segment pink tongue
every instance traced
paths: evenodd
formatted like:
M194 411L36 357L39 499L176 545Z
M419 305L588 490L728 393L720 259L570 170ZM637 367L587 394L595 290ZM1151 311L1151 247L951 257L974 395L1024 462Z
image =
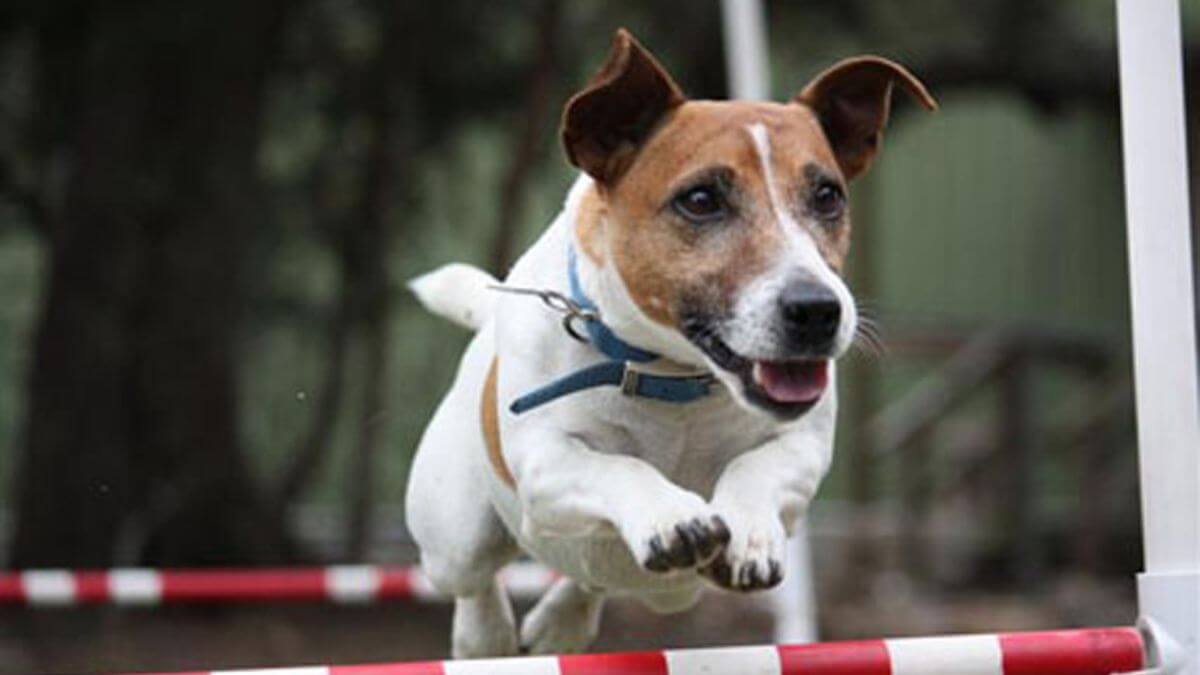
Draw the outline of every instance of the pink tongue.
M785 403L798 403L815 401L823 392L827 384L827 361L812 361L808 362L775 363L771 362L756 362L754 366L753 377L772 400Z

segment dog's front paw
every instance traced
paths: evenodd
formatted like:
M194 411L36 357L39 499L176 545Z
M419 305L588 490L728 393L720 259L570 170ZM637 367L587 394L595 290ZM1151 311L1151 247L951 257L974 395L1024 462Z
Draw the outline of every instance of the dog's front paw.
M782 581L786 539L786 533L779 517L768 513L757 514L730 510L720 512L730 528L730 539L721 554L706 565L701 566L698 571L722 589L738 591L754 591L774 587Z
M725 522L699 496L681 491L669 504L667 499L635 511L621 527L624 538L636 561L647 570L660 573L695 567L713 560L730 538L730 531Z

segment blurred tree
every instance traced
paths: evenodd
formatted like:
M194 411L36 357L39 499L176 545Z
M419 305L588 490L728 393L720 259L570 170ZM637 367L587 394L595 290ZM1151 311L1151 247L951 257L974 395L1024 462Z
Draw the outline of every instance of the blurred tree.
M312 2L300 30L306 34L300 54L293 55L304 68L295 77L316 77L329 84L317 113L329 131L302 183L278 188L312 195L317 234L336 254L340 289L327 323L327 348L317 409L295 452L285 460L275 504L280 511L302 498L331 459L338 415L351 417L343 486L347 539L342 558L361 559L368 545L386 421L392 410L388 398L392 353L404 345L392 342L390 327L395 296L389 266L407 238L416 234L409 225L425 200L415 186L420 176L416 167L441 151L471 117L512 107L518 60L503 54L512 46L501 26L525 16L526 6L515 6L516 17L484 11L462 0L439 3L436 7L366 0L346 3ZM462 43L475 45L468 53L460 49Z
M392 2L381 2L377 14L384 29L378 53L367 68L357 97L363 108L371 139L367 152L365 173L358 211L358 226L346 229L343 252L343 283L352 291L348 299L352 308L352 317L360 326L363 356L360 381L362 387L357 434L347 478L348 513L346 559L361 560L365 554L371 528L376 484L376 467L387 403L390 344L390 286L387 268L389 245L395 220L391 211L396 203L394 192L402 182L401 173L405 167L395 130L398 122L396 112L405 81L396 75L405 71L396 65L403 62L404 16Z
M282 529L266 525L239 447L235 377L235 340L243 310L242 243L261 215L255 160L264 81L285 7L283 0L247 4L230 0L185 6L157 3L60 2L39 6L32 17L38 35L39 105L58 127L45 133L71 160L61 215L45 224L49 263L48 289L37 330L17 499L18 513L10 563L18 567L123 563L122 544L136 551L137 560L168 564L276 559L283 552Z
M37 331L19 470L15 480L17 519L10 564L20 567L128 563L179 564L267 561L296 555L283 524L287 506L303 495L327 453L347 381L360 388L348 475L348 555L359 558L366 545L376 461L387 400L391 280L386 268L393 238L405 221L396 207L420 203L406 167L442 145L465 118L513 103L514 62L501 24L515 17L452 0L430 7L376 1L296 3L278 0L247 7L232 2L181 9L147 3L113 6L74 1L31 6L0 16L0 32L13 25L31 26L36 36L37 106L54 112L38 122L39 158L65 157L70 168L59 217L41 203L30 209L47 231L49 285ZM276 201L311 193L351 195L313 201L319 237L338 254L342 291L330 316L328 362L317 413L272 490L255 480L240 445L237 375L240 326L248 298L261 292L264 243L297 234L279 230L279 213L264 208L258 152L270 83L290 79L327 83L314 114L331 132L299 184L271 183ZM277 42L291 31L305 46L281 57ZM0 184L8 199L33 195L12 179ZM359 353L357 377L348 379L345 367L352 352Z
M538 149L547 146L545 135L550 109L550 89L555 73L555 65L559 60L557 43L560 30L561 1L557 0L542 0L536 17L536 41L526 89L525 109L519 129L514 138L511 161L501 186L498 198L498 213L491 253L490 267L493 273L503 277L514 260L521 205L527 189L527 184L538 160Z

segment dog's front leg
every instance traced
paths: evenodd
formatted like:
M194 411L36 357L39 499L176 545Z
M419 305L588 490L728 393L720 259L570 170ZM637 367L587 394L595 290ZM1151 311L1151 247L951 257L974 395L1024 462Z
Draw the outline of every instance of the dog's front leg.
M512 466L523 511L522 529L530 536L582 536L608 524L617 529L639 566L660 573L710 562L729 539L730 532L713 507L698 495L673 484L644 460L624 455L604 453L591 449L581 438L561 432L527 429L512 447L522 447Z
M699 571L719 586L730 590L747 591L773 587L782 581L786 539L797 519L804 514L828 466L830 440L811 433L792 433L775 439L734 459L720 476L711 503L730 528L731 538L723 553Z

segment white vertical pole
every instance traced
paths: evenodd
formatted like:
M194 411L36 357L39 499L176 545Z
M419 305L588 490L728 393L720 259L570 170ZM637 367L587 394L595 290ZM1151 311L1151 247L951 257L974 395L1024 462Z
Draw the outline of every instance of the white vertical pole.
M724 44L731 97L737 99L764 100L770 97L770 88L766 30L764 26L764 12L761 0L721 0L724 25Z
M1197 363L1183 89L1181 32L1178 0L1116 0L1117 10L1129 260L1145 566L1138 580L1140 613L1179 646L1177 667L1167 672L1200 675L1197 640L1200 629L1200 372Z
M724 42L731 97L737 99L764 100L770 97L769 69L764 11L761 0L721 0L724 25ZM807 643L817 640L814 588L812 574L811 553L806 523L800 522L789 542L784 580L783 584L772 592L769 599L775 620L775 641L781 643Z
M803 518L797 525L788 543L785 575L781 586L772 591L769 598L774 618L774 642L782 644L794 644L817 642L816 604L809 531Z

